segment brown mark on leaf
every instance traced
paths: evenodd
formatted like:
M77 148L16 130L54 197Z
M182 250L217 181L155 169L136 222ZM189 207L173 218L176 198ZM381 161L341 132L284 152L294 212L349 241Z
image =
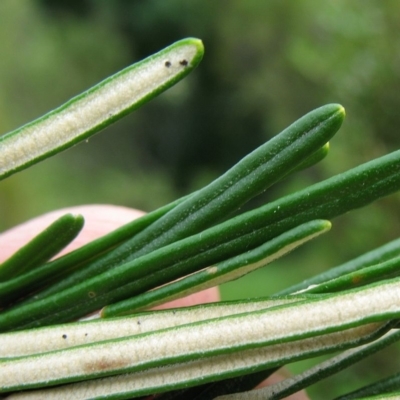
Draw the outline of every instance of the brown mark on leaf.
M87 373L91 373L105 371L115 370L119 370L123 368L128 364L127 361L125 361L118 359L114 359L110 356L111 357L103 357L100 359L96 361L91 362L87 362L83 364L84 371Z
M168 68L172 66L170 65L172 65L170 61L165 61L164 65Z
M89 291L88 293L88 297L90 298L94 298L96 295L97 294L93 291Z
M188 61L184 59L179 62L181 64L179 65L186 66L188 65Z

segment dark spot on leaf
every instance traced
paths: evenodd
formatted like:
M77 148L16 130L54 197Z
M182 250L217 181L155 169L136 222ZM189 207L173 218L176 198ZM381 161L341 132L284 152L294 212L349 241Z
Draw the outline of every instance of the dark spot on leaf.
M165 65L167 68L171 67L171 62L169 61L165 61Z
M93 374L93 372L106 371L118 370L126 367L130 360L124 360L126 361L121 360L117 357L113 358L112 355L105 357L103 357L99 360L86 362L83 360L82 366L85 372Z
M139 325L142 323L138 320L137 323Z
M66 339L67 337L66 333L65 335L64 333L62 336L63 339Z
M181 64L179 65L186 66L188 65L188 61L184 59L179 62Z
M93 298L97 295L96 294L94 291L89 291L88 293L88 297Z

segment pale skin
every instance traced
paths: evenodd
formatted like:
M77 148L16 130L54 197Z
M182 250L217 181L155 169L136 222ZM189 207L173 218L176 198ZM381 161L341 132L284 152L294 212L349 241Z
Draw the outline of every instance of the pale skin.
M143 215L142 211L137 210L125 207L109 205L88 205L62 209L52 212L43 215L26 222L0 234L0 263L4 261L23 245L53 222L57 218L67 213L80 214L84 216L85 220L85 226L78 236L61 254L69 252L117 228L126 223ZM219 301L220 299L219 289L215 287L184 298L170 302L158 307L163 308L179 307ZM260 386L266 386L277 382L285 378L287 374L285 370L281 370L267 379ZM309 399L305 392L300 392L286 398L290 400L307 400Z

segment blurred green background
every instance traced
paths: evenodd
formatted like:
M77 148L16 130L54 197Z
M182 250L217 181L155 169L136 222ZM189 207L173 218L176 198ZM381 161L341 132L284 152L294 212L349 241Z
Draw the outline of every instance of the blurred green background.
M347 121L332 142L330 156L318 165L283 181L252 203L253 207L399 148L400 104L400 3L396 0L365 0L317 2L313 0L228 0L210 1L158 0L0 0L0 133L10 131L52 109L111 74L179 39L190 36L199 37L205 42L206 54L199 68L183 81L148 104L91 139L55 157L17 174L0 183L1 231L47 211L63 207L91 203L112 203L150 211L208 183L253 149L267 140L308 111L329 102L338 102L346 107ZM366 208L336 219L331 232L269 267L223 287L222 294L224 299L263 296L349 259L397 237L400 231L398 206L400 198L397 193ZM367 378L373 379L390 372L396 364L393 349L328 381L331 397L359 385ZM309 391L325 398L322 384Z

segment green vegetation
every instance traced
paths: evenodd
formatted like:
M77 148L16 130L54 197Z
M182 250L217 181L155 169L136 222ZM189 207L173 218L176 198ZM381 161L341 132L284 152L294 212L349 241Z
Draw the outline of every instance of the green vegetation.
M342 1L317 6L310 0L299 2L193 2L189 5L177 0L140 2L95 0L60 2L25 0L21 2L3 0L0 6L0 27L2 59L0 74L3 89L0 94L0 132L8 132L55 107L118 70L185 36L201 36L206 46L206 57L197 71L144 107L114 125L85 144L10 177L0 183L0 205L4 212L0 225L3 230L47 210L83 203L115 203L155 212L137 230L174 208L178 217L184 208L173 203L163 211L159 207L207 185L247 154L272 137L291 121L322 104L336 102L344 104L349 117L338 135L332 141L330 154L322 163L292 174L287 170L267 192L242 207L246 211L269 203L273 205L320 181L365 163L400 147L397 132L399 113L397 46L398 2ZM261 269L239 280L222 286L223 300L272 295L303 280L398 237L398 197L397 193L360 210L335 219L330 233L276 262L267 270ZM366 165L366 174L376 170L376 184L364 193L362 181L348 185L348 193L360 195L351 199L355 203L327 214L328 200L315 213L284 227L280 234L312 219L329 219L397 190L396 172L397 156L393 154ZM35 273L12 277L6 272L5 282L0 282L1 298L11 302L23 287L38 288L68 264L75 267L78 255L57 264L39 266ZM369 377L368 382L394 372L383 352L372 359L329 381L333 396L355 389L360 374ZM382 279L382 269L363 261L356 266L369 267L361 276L373 282ZM325 290L339 285L341 291L360 274L347 269L348 275L328 283ZM391 275L396 267L396 254L384 255L377 250ZM118 238L112 235L109 246L113 247L131 235L130 227ZM185 232L180 238L178 230L171 242L197 232ZM199 232L208 227L199 214ZM80 221L70 221L72 237ZM154 282L140 281L149 285L163 284L156 276ZM315 395L324 390L323 383L316 385ZM190 197L181 201L191 208ZM167 279L176 279L179 268ZM323 139L308 155L324 144ZM183 264L182 271L190 272ZM176 291L186 290L184 285Z

